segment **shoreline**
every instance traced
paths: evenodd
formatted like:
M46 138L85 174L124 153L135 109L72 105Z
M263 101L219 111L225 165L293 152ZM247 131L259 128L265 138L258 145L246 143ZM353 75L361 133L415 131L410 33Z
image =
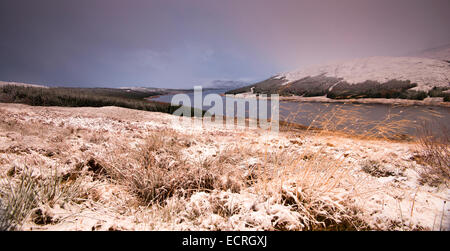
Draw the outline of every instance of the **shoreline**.
M348 99L331 99L324 96L312 97L290 96L288 97L284 96L280 96L278 101L284 101L304 103L341 103L364 104L377 104L392 105L415 106L429 106L450 107L450 102L444 102L443 98L437 97L439 98L427 98L423 100L396 99L374 98ZM257 96L255 94L245 93L234 95L234 98L256 98ZM224 94L219 94L222 96L227 96ZM266 97L270 100L272 98Z

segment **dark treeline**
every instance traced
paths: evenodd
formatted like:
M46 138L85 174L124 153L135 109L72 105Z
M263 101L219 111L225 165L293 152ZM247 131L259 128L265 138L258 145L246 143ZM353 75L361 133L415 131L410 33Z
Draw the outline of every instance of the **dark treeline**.
M52 88L46 88L22 86L10 85L0 86L0 102L9 103L20 103L35 106L53 106L76 107L93 107L114 106L133 109L148 111L168 113L172 113L181 106L173 106L167 103L145 100L146 97L165 94L161 92L143 92L126 89L98 88L64 88L60 87Z
M433 87L428 93L430 97L443 97L445 102L450 102L450 91L449 93L450 88L448 87Z

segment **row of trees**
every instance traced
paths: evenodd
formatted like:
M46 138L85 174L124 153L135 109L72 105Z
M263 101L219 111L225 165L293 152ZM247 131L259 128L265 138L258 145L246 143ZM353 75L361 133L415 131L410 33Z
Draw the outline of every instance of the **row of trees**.
M55 106L78 107L92 107L115 106L133 109L169 113L173 113L180 106L171 106L170 104L158 102L153 102L143 99L151 95L147 93L131 92L126 90L101 88L96 89L92 88L51 88L29 87L10 85L0 86L0 102L21 103L37 106Z

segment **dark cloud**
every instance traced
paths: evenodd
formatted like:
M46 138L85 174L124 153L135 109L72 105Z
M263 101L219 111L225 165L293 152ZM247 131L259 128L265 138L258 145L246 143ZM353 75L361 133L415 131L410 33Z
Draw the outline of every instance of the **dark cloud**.
M418 50L450 42L450 17L447 13L450 8L450 0L324 0L296 1L239 0L218 1L198 0L125 1L117 0L42 0L38 1L20 0L1 0L0 8L0 80L17 81L61 85L106 86L142 85L184 87L216 79L262 79L275 73L325 61L353 57L377 55L401 55Z

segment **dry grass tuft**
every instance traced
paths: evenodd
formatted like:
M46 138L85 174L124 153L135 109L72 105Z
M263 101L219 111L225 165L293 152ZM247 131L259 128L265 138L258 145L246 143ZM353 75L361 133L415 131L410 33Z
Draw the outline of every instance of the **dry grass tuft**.
M290 207L292 211L296 212L296 218L297 222L294 226L283 221L279 222L275 221L274 230L358 230L367 229L367 226L361 218L357 215L358 209L352 205L351 190L355 189L355 184L348 183L351 178L348 172L344 167L342 159L330 159L323 155L321 149L314 153L310 153L303 156L299 156L281 151L278 156L276 153L269 162L274 163L275 170L268 175L270 179L263 179L256 185L257 189L277 199L279 204Z
M37 217L33 217L36 223L45 222L51 222L46 215L42 213L41 207L52 207L57 204L62 204L72 202L79 202L82 200L83 190L80 182L66 182L62 175L58 174L56 171L47 177L36 175L30 170L26 169L14 178L8 178L1 184L0 197L1 199L0 230L12 230L19 229L27 218L33 213Z
M292 186L290 187L283 187L281 190L281 195L282 203L289 206L300 215L299 220L300 221L302 228L296 230L310 230L314 231L321 230L345 231L354 230L363 230L368 229L367 224L358 215L358 209L352 207L348 198L340 198L333 193L327 194L316 194L316 191L312 190L302 190L302 188ZM290 230L284 228L283 224L275 225L275 229L282 230Z
M202 191L209 192L215 189L230 189L237 192L241 189L239 185L234 183L231 179L225 178L225 171L216 161L207 159L201 159L197 161L189 161L181 154L182 150L190 146L189 138L172 131L166 132L158 132L149 136L146 140L144 144L140 145L136 151L130 154L130 158L125 158L128 162L123 162L124 158L113 159L109 161L110 165L107 167L107 171L112 177L128 187L143 203L147 205L155 203L163 204L167 199L173 196L182 197L188 197L194 193Z

